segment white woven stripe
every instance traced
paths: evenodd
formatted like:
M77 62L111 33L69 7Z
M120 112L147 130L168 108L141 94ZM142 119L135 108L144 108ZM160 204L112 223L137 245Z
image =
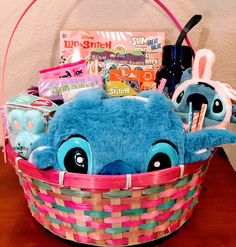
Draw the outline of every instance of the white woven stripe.
M180 178L182 178L184 174L184 167L186 166L182 165L179 165L180 169Z
M64 181L65 171L60 171L59 174L59 185L62 186L64 185Z
M128 189L132 187L132 175L131 174L127 174L126 177L126 189Z
M19 167L19 161L23 159L21 157L17 157L15 160L15 164L18 172L22 172L21 171Z

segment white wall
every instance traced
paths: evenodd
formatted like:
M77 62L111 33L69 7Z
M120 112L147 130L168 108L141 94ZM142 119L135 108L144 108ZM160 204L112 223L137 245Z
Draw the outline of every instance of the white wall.
M77 30L81 29L94 30L102 30L153 31L166 31L168 43L174 43L178 35L178 31L161 9L151 0L69 0L39 0L23 21L18 30L14 38L7 65L7 72L5 88L5 99L20 92L30 85L37 84L37 73L39 69L58 64L59 59L59 47L58 32L61 30ZM223 1L217 0L180 0L176 1L170 0L162 0L178 17L182 25L195 14L203 14L203 19L200 24L191 31L190 36L196 49L201 48L210 48L215 52L217 60L214 69L214 74L213 79L219 80L230 83L236 87L236 17L235 13L236 9L236 0L227 0ZM19 15L30 0L0 0L0 61L2 61L3 53L11 30ZM227 152L236 168L236 151L235 146Z

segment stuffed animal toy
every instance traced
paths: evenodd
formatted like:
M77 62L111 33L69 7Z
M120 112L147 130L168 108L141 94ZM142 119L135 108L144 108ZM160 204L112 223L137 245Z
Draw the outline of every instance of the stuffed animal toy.
M236 134L226 130L222 130L210 129L197 132L184 133L182 123L177 113L173 111L173 103L158 91L145 91L137 96L118 97L110 98L104 90L96 88L80 91L74 99L59 107L53 118L49 124L48 132L32 144L30 157L29 161L35 164L38 168L42 169L51 168L71 172L94 174L130 174L157 170L206 159L210 156L211 152L209 148L226 143L236 143Z
M21 156L25 158L28 158L28 151L33 142L34 142L41 136L45 129L46 124L45 123L41 112L37 110L14 109L8 113L9 135L11 144L16 152Z
M201 49L196 52L196 54L193 66L192 71L189 69L185 71L182 77L183 82L177 87L172 98L174 105L174 109L179 115L186 126L189 122L189 115L190 111L200 111L204 103L206 106L206 111L204 120L202 128L226 128L230 123L236 123L236 91L232 89L229 85L216 81L211 80L212 72L212 67L215 60L215 56L214 53L207 49ZM189 107L192 106L192 109Z

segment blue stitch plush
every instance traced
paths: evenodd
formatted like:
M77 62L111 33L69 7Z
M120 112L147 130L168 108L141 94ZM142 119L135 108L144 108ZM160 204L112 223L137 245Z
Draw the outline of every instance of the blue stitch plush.
M236 123L236 92L230 85L216 81L211 80L212 71L212 67L215 59L215 56L213 52L207 49L202 49L197 51L193 65L193 69L189 68L182 74L181 82L176 89L173 95L172 99L174 106L174 110L178 113L182 120L184 124L188 124L189 120L189 113L191 110L196 112L200 111L203 104L207 105L206 106L206 112L203 124L203 128L225 128L231 123ZM192 110L190 105L192 104Z
M52 168L58 170L65 170L71 172L75 172L93 174L122 174L152 171L182 164L199 161L208 158L211 153L210 148L225 143L232 143L236 142L236 135L230 131L224 130L203 130L198 132L186 133L183 131L182 122L177 113L174 112L172 102L156 91L145 91L138 96L118 98L109 98L105 91L101 89L94 88L80 92L73 100L61 106L57 111L49 126L48 132L34 143L31 148L30 161L34 163L40 169Z

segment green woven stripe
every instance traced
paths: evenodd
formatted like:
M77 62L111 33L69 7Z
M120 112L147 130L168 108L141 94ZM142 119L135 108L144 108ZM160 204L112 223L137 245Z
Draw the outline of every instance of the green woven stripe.
M172 207L176 202L175 198L174 200L171 200L163 203L158 206L157 209L162 210L168 209Z
M106 228L105 231L106 233L117 234L125 232L128 232L129 230L129 228L127 227L123 227L119 228Z
M54 223L58 224L62 224L62 221L59 220L48 215L46 217L51 221Z
M71 228L78 230L80 232L94 232L94 229L90 227L76 225L74 224L70 225L73 227Z
M188 192L185 196L186 200L187 199L193 196L193 195L197 189L197 187L194 188Z
M118 191L107 192L103 193L103 198L122 198L131 196L131 192L127 190L122 190L124 191L120 190L116 190Z
M85 215L90 216L96 218L103 218L110 217L111 215L111 213L109 212L99 211L95 211L91 210L89 211L85 211Z
M23 184L22 179L19 178L19 180L20 186L24 188Z
M158 222L152 222L144 224L143 224L139 226L140 231L142 229L146 229L153 228L158 225Z
M181 210L179 211L170 217L168 220L171 221L177 220L180 216L181 214L182 216L183 210Z
M37 213L39 213L38 209L32 204L31 204L28 206L32 209L31 210Z
M147 212L147 209L145 208L137 208L139 209L134 209L126 210L122 211L122 216L130 216L139 215Z
M74 210L71 208L63 206L58 205L54 203L52 204L53 208L54 208L67 213L74 213Z
M89 198L91 197L91 193L86 191L78 191L67 189L61 189L61 193L67 195L77 197L85 197Z
M33 183L38 187L44 190L52 190L50 185L48 185L48 184L35 179L32 179Z
M190 175L176 182L173 186L174 187L178 187L182 186L186 184L192 179L192 175Z
M208 165L207 164L203 166L201 170L201 173L205 172L205 170L206 170Z
M192 203L191 202L190 208L193 208L197 203L197 199L195 198Z
M159 187L154 187L146 189L143 191L143 194L156 194L165 190L165 187L163 186L157 186Z
M35 199L41 203L45 203L44 202L40 197L35 195L32 193L32 195Z

